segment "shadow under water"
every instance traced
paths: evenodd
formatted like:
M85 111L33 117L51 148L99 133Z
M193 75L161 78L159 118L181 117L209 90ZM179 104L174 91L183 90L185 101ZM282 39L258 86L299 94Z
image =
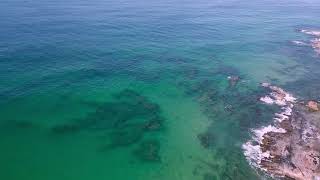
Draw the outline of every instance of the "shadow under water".
M143 140L145 135L150 132L155 132L163 129L163 123L164 119L161 115L160 106L152 102L146 97L132 90L126 89L113 95L115 102L95 103L88 103L92 106L96 106L95 111L88 113L85 118L76 120L71 123L57 125L51 128L51 132L58 135L65 135L85 130L90 133L100 132L104 134L105 142L106 142L100 150L105 151L119 147L124 147L136 144L140 144L133 154L139 159L146 161L159 161L160 159L159 153L160 143L155 139L151 141L149 140Z

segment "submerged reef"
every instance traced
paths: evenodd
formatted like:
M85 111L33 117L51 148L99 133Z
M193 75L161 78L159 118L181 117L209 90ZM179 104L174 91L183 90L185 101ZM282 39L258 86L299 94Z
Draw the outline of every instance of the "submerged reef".
M320 178L320 113L318 107L318 103L315 101L310 101L306 103L297 101L292 95L280 88L263 82L262 86L270 91L268 95L267 95L259 99L266 104L274 104L281 107L281 111L279 113L275 113L273 124L252 130L253 134L253 139L243 144L244 153L247 159L252 166L260 170L273 177L301 180L312 180Z
M196 137L199 141L199 145L206 149L212 151L212 159L199 159L194 157L199 163L194 170L194 175L202 175L203 179L222 179L253 180L257 179L257 175L251 170L241 150L241 142L248 138L247 131L256 124L260 125L265 119L266 123L272 117L271 113L275 112L275 108L258 103L257 99L266 91L252 87L246 82L246 76L236 71L233 67L227 66L220 66L218 64L217 68L206 71L202 71L192 76L186 76L183 82L178 82L185 90L185 94L191 97L200 104L202 112L204 113L210 122L210 124L204 132L199 133ZM221 132L227 128L229 132Z
M164 118L161 115L161 111L159 105L152 102L146 97L133 90L126 89L114 95L114 101L101 103L87 103L96 108L94 111L89 113L82 119L78 119L71 123L61 124L52 127L51 130L54 134L62 135L84 131L95 133L95 132L104 134L104 139L105 141L102 150L107 150L118 147L122 147L137 144L143 141L145 134L162 130ZM152 141L142 142L139 148L134 154L140 159L148 161L160 159L158 152L161 145L155 140Z
M160 145L159 141L152 139L154 140L146 140L142 142L139 146L134 152L134 153L140 160L145 161L154 162L158 162L161 160L159 155Z
M205 148L209 148L213 143L214 145L214 134L213 134L209 132L205 133L202 133L198 135L198 140L199 138L201 145Z

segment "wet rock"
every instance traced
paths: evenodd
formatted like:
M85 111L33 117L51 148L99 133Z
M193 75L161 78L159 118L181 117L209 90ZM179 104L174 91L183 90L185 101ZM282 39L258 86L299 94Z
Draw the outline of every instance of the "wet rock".
M308 101L307 106L310 112L311 111L312 112L319 111L319 104L315 101Z
M240 77L238 76L230 76L228 77L229 83L229 85L232 87L236 86L240 79Z
M273 86L268 83L261 83L261 86L266 88L270 90L271 90L271 94L270 92L269 95L265 96L260 98L260 101L262 101L268 104L276 104L280 106L285 106L291 103L294 103L296 99L292 95L285 91L281 88L276 86Z
M288 120L284 120L280 122L280 126L288 132L291 132L293 129L291 122Z
M159 162L161 159L159 154L160 148L160 143L156 140L146 140L139 145L138 149L135 150L134 153L140 160L150 162Z
M319 159L320 155L319 148L320 123L318 122L320 118L320 114L307 112L303 104L298 103L289 105L292 109L289 114L287 119L280 121L276 121L275 124L276 128L271 129L268 131L259 131L257 135L260 144L251 146L258 148L260 152L256 154L255 158L259 157L257 163L255 166L268 173L274 176L283 178L301 180L312 180L319 176L320 164Z
M315 51L319 54L320 52L320 38L318 39L319 38L311 40L311 45Z

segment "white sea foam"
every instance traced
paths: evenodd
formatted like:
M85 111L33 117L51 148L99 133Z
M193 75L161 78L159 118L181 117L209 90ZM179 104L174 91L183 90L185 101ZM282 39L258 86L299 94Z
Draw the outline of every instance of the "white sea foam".
M300 46L309 46L309 44L305 42L301 41L293 40L295 41L290 41L294 44Z
M274 102L274 101L271 97L267 96L263 96L265 97L261 97L260 100L261 101L267 104L273 104Z
M291 95L292 94L286 93L284 98L287 102L294 103L296 102L296 98Z
M266 126L259 129L255 129L251 131L254 133L254 138L257 142L261 142L263 138L263 134L264 136L265 134L270 132L285 133L286 131L284 129L280 128L270 125L268 126Z
M243 151L244 149L244 154L251 166L265 170L260 165L261 161L269 158L270 154L268 151L262 152L261 146L264 135L270 132L281 133L286 133L285 129L278 127L279 122L289 119L292 114L292 109L295 102L297 99L287 92L277 86L273 86L268 83L263 83L260 85L266 88L269 88L272 92L265 96L260 98L260 102L261 101L267 104L275 104L281 107L281 112L275 113L274 122L275 125L270 125L255 129L252 130L252 139L242 145Z
M288 120L290 117L292 113L292 107L288 106L287 107L283 107L282 110L283 111L279 113L275 113L275 118L273 119L279 122L282 122L284 120Z
M244 150L244 154L247 160L251 166L258 168L260 168L260 164L262 159L267 158L271 155L270 154L269 152L262 152L260 145L255 145L251 142L246 142L246 143L242 145L242 149Z
M289 104L289 103L293 103L297 100L293 96L282 89L278 87L274 86L272 86L268 83L262 83L261 86L271 89L272 91L270 94L260 98L260 101L264 102L268 104L276 104L280 106L285 106Z
M320 36L320 31L316 30L306 30L302 29L301 32L306 34L316 36Z
M261 168L260 164L262 160L270 157L270 155L269 151L263 152L260 146L264 137L263 136L267 133L272 132L283 133L287 132L284 129L269 125L270 126L263 127L259 129L254 129L252 130L253 134L252 140L247 142L241 146L244 151L244 154L249 163L254 167Z

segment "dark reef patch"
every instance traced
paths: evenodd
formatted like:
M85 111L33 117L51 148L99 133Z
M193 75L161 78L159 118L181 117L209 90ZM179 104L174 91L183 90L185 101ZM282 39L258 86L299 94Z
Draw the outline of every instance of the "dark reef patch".
M88 113L85 118L76 120L72 123L60 124L52 127L50 131L56 134L65 135L82 131L86 131L90 133L100 132L104 134L103 151L119 147L124 147L140 143L138 149L136 149L134 153L139 159L149 161L159 161L160 158L159 153L159 149L160 145L158 141L154 140L141 142L146 133L162 131L164 119L161 114L161 110L158 104L151 102L148 98L133 90L126 89L113 95L114 101L101 103L89 102L84 103L91 105L89 106L96 109L92 112Z
M78 132L80 130L80 126L76 124L64 124L60 125L57 125L51 128L51 131L56 134L65 134Z
M140 143L139 147L134 151L134 155L139 159L143 161L150 162L157 162L161 161L161 159L159 154L160 148L160 144L158 140L152 139L154 140L146 140Z
M213 133L207 132L206 133L202 133L198 135L198 139L199 139L201 144L204 148L208 148L213 145L215 137Z
M143 137L144 133L142 128L138 126L134 127L135 126L130 126L132 127L125 128L118 130L114 130L114 131L110 133L110 139L111 143L110 143L109 147L117 147L126 146L139 142Z
M2 122L0 125L0 126L4 128L15 129L27 129L35 127L35 125L32 121L22 120L9 120Z
M246 76L238 72L235 68L217 63L219 65L213 69L197 72L196 70L190 71L190 75L187 76L177 84L184 89L187 96L190 96L199 103L203 112L211 122L208 128L205 132L199 134L197 137L202 147L212 150L213 158L216 162L199 160L200 166L205 168L200 168L196 167L194 171L196 175L203 175L203 179L222 179L231 180L235 179L240 180L253 180L257 179L256 174L250 172L250 168L246 161L244 156L241 152L240 146L244 140L248 138L250 129L261 125L268 122L273 116L273 114L279 109L274 107L266 107L257 100L261 95L265 93L265 90L256 88L256 86L246 82ZM220 132L225 129L228 129L228 132ZM211 170L204 170L207 168Z

